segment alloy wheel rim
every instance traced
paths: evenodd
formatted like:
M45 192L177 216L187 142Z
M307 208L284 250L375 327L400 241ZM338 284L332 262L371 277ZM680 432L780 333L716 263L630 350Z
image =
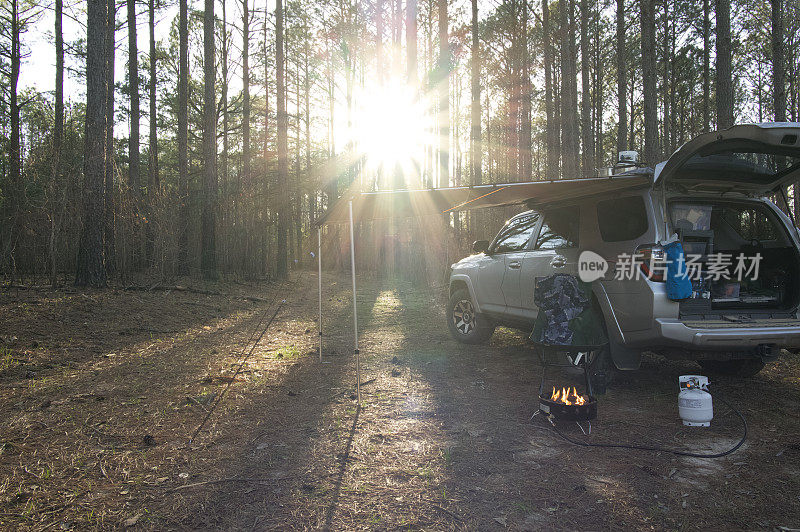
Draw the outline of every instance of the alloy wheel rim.
M474 308L470 300L461 300L454 305L453 314L453 321L456 329L461 333L465 335L476 328L475 322L476 320Z

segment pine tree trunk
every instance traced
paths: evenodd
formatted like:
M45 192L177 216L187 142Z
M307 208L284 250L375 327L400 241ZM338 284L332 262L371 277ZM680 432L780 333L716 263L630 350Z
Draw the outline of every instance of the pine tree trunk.
M149 128L149 152L148 185L148 195L151 199L150 203L152 210L155 198L157 198L160 186L158 163L157 118L157 57L155 35L155 0L149 0L149 21L150 43L150 61L149 108L150 113Z
M215 231L217 199L217 160L216 137L215 66L215 31L214 8L215 0L205 0L204 27L204 89L203 112L203 204L201 222L201 268L204 278L213 280L217 278L216 237Z
M546 178L553 179L557 177L559 164L558 145L558 128L555 113L553 98L553 74L552 70L553 54L551 41L552 33L550 22L550 8L547 0L542 0L543 49L545 78L545 104L546 126Z
M12 201L15 207L14 218L18 218L22 202L21 194L22 190L20 124L20 106L18 102L18 86L21 64L20 26L18 0L11 0L12 7L11 22L10 78L9 110L10 114L10 125L11 129L9 143L9 167L10 171L9 180L12 185Z
M189 272L188 247L188 227L189 223L188 186L188 97L189 57L188 42L188 0L179 0L179 68L177 121L178 127L177 136L179 181L178 186L179 209L178 236L178 255L177 274L186 276Z
M519 39L518 32L514 32L511 37L510 52L510 65L508 75L510 87L509 100L505 131L506 139L506 154L505 161L507 181L519 181L518 156L520 141L519 136L520 102L520 80L518 75L520 68Z
M9 171L8 180L10 185L8 195L9 214L11 219L5 241L2 259L8 261L8 267L11 273L11 280L10 284L14 285L16 269L15 251L21 230L20 219L24 202L25 189L22 179L20 116L20 106L18 102L18 83L20 74L21 60L19 11L18 0L11 0L11 31L9 108L11 129L8 141L8 165ZM7 229L3 228L4 234Z
M106 63L107 0L87 0L86 84L86 110L83 201L83 224L79 244L75 286L106 287L106 272L104 264L104 174L106 155L106 108L107 90Z
M711 104L710 101L710 80L711 76L710 69L710 56L711 40L710 35L711 31L710 12L710 0L703 0L703 22L702 26L703 40L703 76L702 80L703 88L703 98L702 103L703 117L702 132L708 132L710 125Z
M276 274L278 278L285 278L288 274L288 257L287 240L289 228L290 204L288 185L288 119L286 109L286 90L284 48L284 39L283 0L276 0L276 54L277 140L278 176L277 184L279 197L278 206L277 257Z
M594 94L595 130L594 137L596 145L595 152L595 166L598 169L604 166L604 146L603 137L604 133L603 129L604 113L604 81L603 46L601 23L601 8L599 2L596 6L594 25L595 27L594 37L595 35L595 71Z
M521 177L523 181L530 181L532 177L532 140L531 136L532 90L530 75L530 68L531 60L528 47L529 19L529 9L528 0L522 0L521 32L520 37L521 69L521 107L520 146L520 165Z
M310 36L308 32L307 21L305 28L304 51L304 97L305 131L305 176L310 177L312 172L311 163L311 152L312 148L311 133L311 116L310 97L311 83L309 65L310 48L309 43ZM314 182L310 188L309 203L309 221L312 223L316 221L318 208L317 203L318 191L317 184Z
M222 7L221 58L221 96L220 103L222 107L222 151L218 158L218 175L221 181L219 188L222 195L222 199L220 211L221 224L224 228L230 224L240 225L241 185L240 175L237 173L237 182L233 188L229 182L229 100L228 96L229 62L229 49L226 1L220 3ZM240 243L243 237L238 231L223 240L223 268L227 267L231 260L231 255L240 251Z
M786 102L785 79L783 31L782 8L782 0L771 0L772 38L773 85L773 96L774 116L776 122L786 122Z
M241 196L251 198L254 193L251 180L250 117L251 110L250 89L249 51L250 29L250 17L249 0L242 0L242 157L241 180L246 193ZM245 223L245 219L254 216L250 203L241 210L248 213L242 217L241 223L242 231L241 238L244 242L244 247L240 251L241 255L240 260L244 270L251 259L252 243L255 235L247 228L252 228L252 223Z
M678 63L676 60L677 38L676 31L676 24L672 24L671 29L669 56L670 69L669 92L669 107L670 111L669 116L669 137L670 141L667 149L662 150L665 157L669 156L680 143L676 140L678 136L677 121L677 106L678 78Z
M332 159L336 155L335 136L335 131L334 127L335 121L335 90L336 86L334 72L334 58L332 53L328 53L327 76L328 115L329 127L329 136L328 157ZM328 187L326 197L328 207L332 206L338 197L338 176L334 176L328 180Z
M734 122L734 100L732 74L732 60L730 14L730 0L716 0L717 35L716 48L716 91L717 113L717 129L722 130L731 127Z
M670 133L671 110L670 109L670 27L670 5L669 0L663 0L664 11L663 16L663 41L661 49L662 55L661 59L662 65L661 94L658 96L662 103L662 113L663 119L661 129L661 144L664 153L669 153L671 144Z
M574 178L578 176L579 156L579 138L577 112L577 79L575 53L574 0L560 0L561 34L561 60L562 64L561 91L561 106L562 128L561 144L563 149L562 164L563 171L562 176L566 178Z
M269 100L269 65L268 42L268 25L269 13L266 9L264 15L264 36L263 45L264 67L264 84L265 94L263 155L264 171L262 184L262 189L265 200L261 202L261 231L263 243L261 263L260 267L264 269L268 274L272 274L269 262L271 258L270 252L271 224L270 218L273 214L272 203L265 198L270 198L271 172L269 146L270 105Z
M295 114L296 118L295 125L295 166L294 177L291 181L293 190L293 203L294 205L292 226L295 232L294 247L295 251L293 256L294 260L299 261L302 257L301 249L302 247L302 214L303 194L301 184L301 127L300 70L299 65L296 61L295 78Z
M114 104L115 88L114 84L116 11L116 0L107 0L107 7L108 27L106 37L106 64L107 86L106 146L104 207L105 213L105 262L107 275L113 274L115 270L115 217L114 172L115 163L114 152Z
M383 45L384 21L384 4L383 0L376 0L375 9L375 23L376 27L375 46L375 56L378 86L382 87L384 83L384 49ZM376 189L380 190L386 188L385 177L386 170L381 164L376 170ZM308 38L307 27L304 26L306 38L304 42L304 47L307 67L307 56ZM316 204L313 194L310 198L310 206L314 207ZM311 219L314 220L314 213L312 208ZM306 85L308 80L306 75Z
M57 205L55 195L58 190L63 196L65 187L61 182L61 161L64 125L64 108L63 87L64 65L63 21L63 0L55 0L55 25L54 30L56 58L55 93L53 139L53 167L51 193L51 201L53 205L50 223L51 227L49 246L49 267L50 283L54 288L57 284L57 271L56 238L59 224L61 217L55 214L57 207L63 211L66 202L62 201L61 205Z
M627 77L625 27L625 0L616 0L616 26L617 48L616 52L617 68L617 89L618 111L617 152L625 151L627 146L627 130L628 126L627 105Z
M407 84L412 91L420 91L418 84L418 65L417 42L417 0L406 0L406 51L407 59L406 64L407 70L406 74ZM396 173L396 181L401 184L405 178L405 186L414 187L422 185L421 180L420 169L416 162L408 174L404 176L399 172Z
M470 185L477 185L482 183L482 157L481 134L481 96L480 73L481 66L480 45L478 29L478 0L471 0L472 17L471 22L471 37L472 41L471 60L471 114L470 143Z
M158 158L157 123L157 95L156 91L157 77L157 60L155 36L155 0L149 0L148 10L149 14L149 36L150 40L149 59L149 132L148 161L147 208L146 235L146 257L149 267L154 267L154 256L156 229L154 222L160 186L159 179Z
M448 27L448 0L438 0L438 16L439 50L438 65L439 77L438 81L439 103L439 180L438 187L449 187L449 151L450 129L449 91L450 57Z
M136 23L136 0L128 0L127 5L128 33L128 70L130 102L130 124L129 147L129 187L136 196L140 193L141 184L140 179L140 155L139 151L140 135L139 130L140 114L139 91L138 60L137 30Z
M592 122L590 92L590 67L589 42L589 0L581 0L580 7L581 14L580 23L581 78L582 84L581 111L582 165L581 172L583 176L594 175L594 145L592 137Z
M637 96L635 89L635 79L638 73L633 69L630 70L630 78L628 82L629 89L628 94L628 109L630 110L629 125L628 132L629 130L628 146L632 147L636 146L636 116L635 99Z
M658 130L655 53L654 48L655 40L654 0L641 0L641 25L642 45L641 50L642 60L644 123L644 139L643 162L651 166L656 164L659 155L658 140Z
M242 93L242 180L246 189L250 194L252 185L251 180L250 117L251 112L250 89L249 51L250 29L250 17L249 0L242 0L242 7L242 85L243 83Z
M577 68L578 49L576 39L578 32L576 17L576 5L575 0L569 0L568 4L569 8L569 23L568 27L569 43L569 67L570 75L569 79L570 103L571 105L569 117L571 123L572 139L570 148L574 162L573 176L577 176L580 171L580 133Z

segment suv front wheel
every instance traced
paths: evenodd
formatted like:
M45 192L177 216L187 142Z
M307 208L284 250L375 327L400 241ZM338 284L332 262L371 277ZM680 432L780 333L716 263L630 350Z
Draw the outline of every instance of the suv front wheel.
M483 315L476 312L468 290L462 288L455 291L450 297L447 312L447 319L450 332L454 339L467 344L480 344L486 342L493 334L495 326L490 320Z

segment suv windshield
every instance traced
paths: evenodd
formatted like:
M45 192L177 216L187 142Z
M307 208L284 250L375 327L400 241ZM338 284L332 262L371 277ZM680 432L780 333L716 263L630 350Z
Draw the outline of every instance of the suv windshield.
M531 237L539 217L537 213L530 213L530 214L510 220L498 235L492 248L492 253L502 253L520 251L524 251Z

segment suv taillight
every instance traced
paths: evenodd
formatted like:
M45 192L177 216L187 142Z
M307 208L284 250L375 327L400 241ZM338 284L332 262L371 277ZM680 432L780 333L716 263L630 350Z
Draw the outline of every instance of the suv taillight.
M666 255L661 245L644 245L637 248L636 253L639 257L640 263L640 269L645 276L652 281L657 282L664 282L666 271Z

